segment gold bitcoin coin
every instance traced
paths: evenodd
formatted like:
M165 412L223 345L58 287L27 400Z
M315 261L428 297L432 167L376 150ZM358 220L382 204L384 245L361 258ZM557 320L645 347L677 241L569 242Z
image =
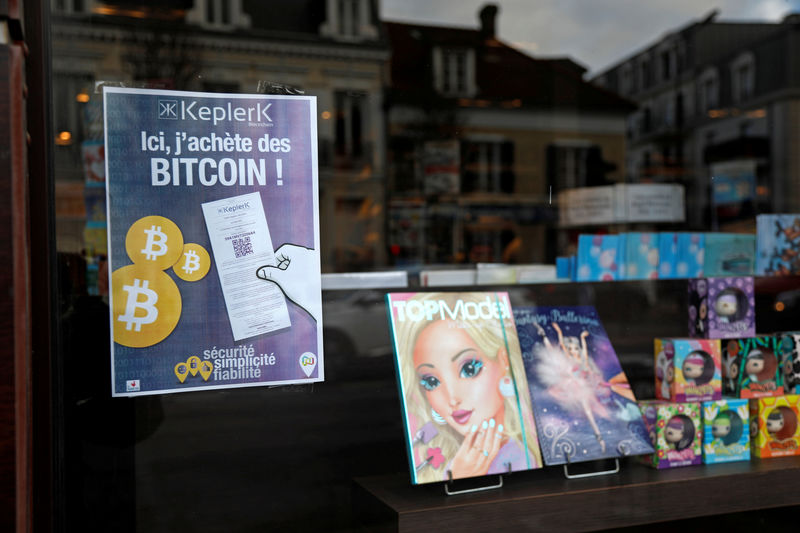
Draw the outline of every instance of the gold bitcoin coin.
M197 281L203 278L209 271L211 264L210 256L206 249L200 245L195 243L186 243L183 248L182 255L173 266L173 270L178 277L186 281Z
M175 223L169 219L161 216L154 215L144 217L133 223L126 234L126 250L130 258L134 263L155 267L160 270L164 270L175 264L181 257L184 245L183 237L181 231Z
M164 340L175 328L180 318L182 307L182 300L178 287L169 275L157 268L152 266L134 264L115 270L112 275L113 334L114 341L122 345L135 348L152 346Z

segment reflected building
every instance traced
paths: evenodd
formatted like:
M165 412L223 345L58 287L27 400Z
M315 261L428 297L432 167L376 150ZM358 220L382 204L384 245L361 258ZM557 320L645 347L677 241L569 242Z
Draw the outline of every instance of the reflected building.
M103 230L104 208L93 201L92 182L97 182L102 191L102 105L96 82L121 83L144 87L228 93L256 93L259 82L273 82L298 88L318 98L321 253L323 271L360 270L385 262L384 211L385 160L382 91L388 51L375 0L303 0L275 3L268 7L255 0L163 0L157 6L124 0L52 0L53 85L56 150L57 240L61 252L82 253L90 260L104 252Z
M705 18L675 30L598 74L592 81L598 86L611 90L638 103L638 109L628 116L626 166L628 179L633 182L674 182L686 186L687 222L691 227L738 231L754 231L754 214L766 212L797 212L800 193L800 160L797 156L797 143L800 138L800 75L800 14L791 14L778 23L717 21L718 11L713 11Z
M497 7L490 4L480 9L478 28L444 27L385 22L391 50L390 83L386 94L389 163L388 240L392 263L399 265L447 263L507 262L512 263L553 262L556 254L555 200L560 189L604 184L624 179L625 119L635 106L611 92L583 81L584 68L569 58L540 59L532 57L501 41L496 34Z

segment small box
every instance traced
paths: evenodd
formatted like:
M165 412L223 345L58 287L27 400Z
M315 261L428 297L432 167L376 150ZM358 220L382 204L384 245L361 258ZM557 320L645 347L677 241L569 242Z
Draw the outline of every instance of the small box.
M776 333L779 356L782 365L783 373L783 385L785 394L800 394L800 332L784 332L782 333Z
M608 281L621 279L619 262L621 258L619 253L620 239L618 235L579 235L576 277L577 281Z
M678 233L670 232L663 232L658 234L659 258L658 278L663 279L674 279L680 277L677 272L678 260Z
M800 214L768 214L756 216L757 237L756 244L756 275L787 275L800 274Z
M723 387L726 395L742 398L755 398L784 395L783 374L781 367L780 352L777 337L770 335L724 340L722 346Z
M703 426L703 462L707 464L738 461L746 461L750 459L750 433L748 400L728 398L711 402L704 402L702 406Z
M699 403L674 403L655 400L646 400L639 402L641 412L652 443L655 449L655 453L642 456L644 463L659 469L702 464L702 440L700 407Z
M756 240L755 235L749 234L717 233L707 233L705 237L705 252L704 275L708 277L735 276L750 276L755 272L755 254Z
M659 235L656 233L640 233L637 232L625 234L625 260L624 279L634 280L637 279L657 279L659 276Z
M655 350L656 398L663 400L677 402L695 402L716 400L721 399L721 355L719 341L714 339L666 339L656 338L654 344Z
M689 336L695 338L710 338L719 339L738 338L755 335L755 310L754 283L752 277L731 277L723 278L691 279L688 284L689 304L688 302Z
M676 269L676 277L681 278L698 278L704 276L705 253L705 236L701 233L679 233L677 241L678 243L678 261Z
M572 279L571 266L571 257L556 257L556 277L559 279Z
M800 432L798 432L798 418L800 414L800 395L788 395L773 397L761 398L750 400L751 438L752 453L761 458L800 455Z

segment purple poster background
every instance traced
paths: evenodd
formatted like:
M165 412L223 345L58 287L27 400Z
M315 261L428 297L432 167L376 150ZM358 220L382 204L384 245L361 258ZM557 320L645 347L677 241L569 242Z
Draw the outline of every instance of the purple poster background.
M206 202L259 192L274 250L287 243L312 250L316 268L313 276L303 275L303 282L312 286L316 306L320 305L316 111L315 98L297 96L234 95L129 89L105 88L106 163L109 247L112 304L111 319L112 331L116 336L113 300L126 297L126 293L113 286L114 272L135 262L126 250L126 234L133 224L144 217L157 216L169 219L180 229L185 243L200 244L210 255L210 271L200 280L184 281L171 268L163 269L180 291L180 318L167 337L149 346L133 347L112 340L112 389L114 395L132 395L271 384L319 381L324 379L320 319L286 297L291 327L282 331L234 341L201 205ZM204 366L205 376L196 371L197 358L188 374L181 364L195 357L214 366ZM190 139L205 140L190 147ZM299 361L307 353L305 367Z

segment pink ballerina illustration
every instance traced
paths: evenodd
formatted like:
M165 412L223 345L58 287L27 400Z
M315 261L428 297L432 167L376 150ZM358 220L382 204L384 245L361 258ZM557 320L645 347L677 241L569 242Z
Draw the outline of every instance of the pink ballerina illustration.
M588 331L582 331L580 337L564 336L558 324L553 321L552 325L558 336L559 346L554 348L541 326L536 325L538 332L544 340L544 347L538 355L536 371L540 380L547 388L547 392L567 411L583 414L588 421L602 451L605 452L606 444L597 423L596 417L611 419L614 413L607 407L612 398L612 391L633 400L633 395L623 373L607 381L603 379L602 373L592 359L588 357L587 343Z

